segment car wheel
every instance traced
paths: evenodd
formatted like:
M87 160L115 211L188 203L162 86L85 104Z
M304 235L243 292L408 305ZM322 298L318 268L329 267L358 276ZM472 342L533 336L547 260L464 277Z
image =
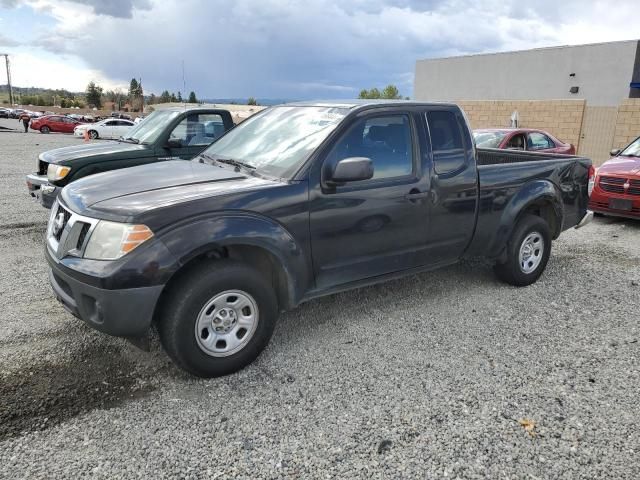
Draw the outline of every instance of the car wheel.
M94 130L90 130L89 133L89 137L92 139L98 139L99 137L98 132Z
M551 251L551 234L547 222L535 215L526 214L517 223L506 248L506 261L495 265L494 270L498 278L507 283L517 286L526 286L535 282L541 275L546 267Z
M255 360L268 343L272 335L278 315L276 295L270 283L256 269L235 261L223 260L201 264L191 270L166 292L160 305L160 312L157 324L160 340L166 352L177 365L188 372L206 378L222 376L238 371Z
M49 127L45 125L40 128L40 132L44 134L48 134L51 131Z

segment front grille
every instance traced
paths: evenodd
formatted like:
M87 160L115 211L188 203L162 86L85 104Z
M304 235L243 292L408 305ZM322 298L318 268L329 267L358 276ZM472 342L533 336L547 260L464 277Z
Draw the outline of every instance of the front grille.
M599 182L600 188L605 191L613 193L625 194L624 188L625 180L624 178L604 176L601 176Z
M46 175L47 173L49 163L48 165L48 163L41 160L38 160L38 175Z
M77 250L81 251L85 241L87 235L91 227L91 224L83 222L77 222L82 224L82 225L78 238L77 242L76 247Z
M640 180L628 179L621 177L602 176L599 180L599 185L601 189L607 192L620 194L624 194L636 196L640 196ZM625 189L627 182L629 187Z
M59 241L66 226L71 216L71 213L60 205L59 204L56 214L54 218L54 225L56 225L56 222L59 222L60 215L62 214L62 224L58 223L58 230L53 232L53 235L56 240Z

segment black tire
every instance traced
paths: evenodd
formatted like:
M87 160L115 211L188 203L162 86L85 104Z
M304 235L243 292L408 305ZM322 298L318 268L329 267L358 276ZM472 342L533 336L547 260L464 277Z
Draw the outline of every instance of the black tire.
M526 286L532 284L537 281L545 269L550 255L552 242L550 230L546 221L539 217L531 214L526 214L520 219L516 225L506 248L506 254L507 258L504 263L497 263L494 267L494 271L497 277L503 281L512 285L519 286ZM520 263L520 249L528 236L537 232L542 237L543 243L541 250L541 257L537 266L531 272L525 272Z
M194 268L176 281L176 285L166 292L162 300L157 326L161 343L169 356L179 367L192 374L206 378L217 377L233 373L245 367L256 359L269 342L274 330L278 315L277 299L271 284L257 270L239 262L227 260L206 262ZM250 294L256 302L259 314L256 327L246 344L238 351L227 356L217 357L206 353L200 346L195 334L196 324L199 315L206 304L217 295L228 290L239 290Z
M89 137L92 139L98 139L99 137L99 136L98 132L94 130L90 130L89 133Z
M50 129L48 126L45 125L40 128L40 132L43 134L47 134L50 133L51 130Z

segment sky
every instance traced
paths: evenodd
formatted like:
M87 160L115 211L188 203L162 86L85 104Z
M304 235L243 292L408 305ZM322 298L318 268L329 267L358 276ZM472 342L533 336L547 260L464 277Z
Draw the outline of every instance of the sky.
M0 53L10 53L13 85L25 87L30 86L83 91L90 80L107 89L127 89L131 77L141 78L146 93L159 93L164 89L185 94L192 90L201 98L278 98L282 99L355 98L361 89L395 84L403 95L412 96L415 62L419 59L640 38L640 24L637 20L639 0L560 0L341 0L0 0ZM0 68L0 84L6 83L4 68Z

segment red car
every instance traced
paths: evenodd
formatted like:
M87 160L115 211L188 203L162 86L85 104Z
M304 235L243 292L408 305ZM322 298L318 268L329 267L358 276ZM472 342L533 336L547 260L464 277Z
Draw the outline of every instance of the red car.
M42 133L58 132L67 133L73 133L76 126L80 124L78 121L66 116L60 115L50 115L41 117L32 120L30 125L31 129L38 130Z
M612 150L613 157L602 165L598 170L589 202L589 209L595 212L615 216L640 219L640 137L639 137L623 150Z
M547 132L533 129L511 128L504 128L500 129L482 129L474 130L473 134L477 147L484 148L510 149L540 152L557 153L575 155L575 149L574 145L562 142Z

